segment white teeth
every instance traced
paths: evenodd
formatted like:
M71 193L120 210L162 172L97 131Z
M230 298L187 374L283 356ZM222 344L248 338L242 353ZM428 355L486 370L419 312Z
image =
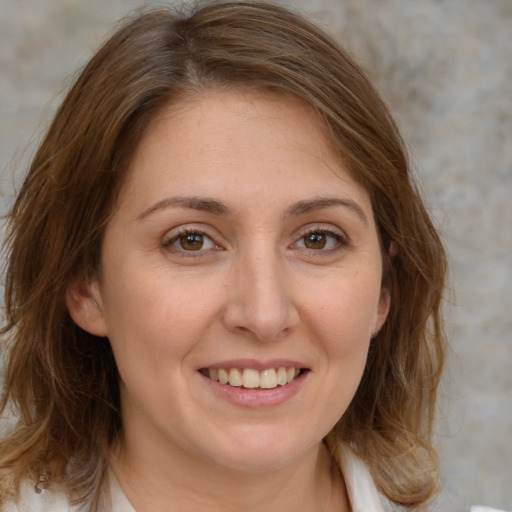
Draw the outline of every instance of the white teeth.
M243 386L246 388L256 388L260 387L260 376L258 371L254 369L244 369L243 374Z
M227 384L229 381L229 377L228 372L224 369L220 369L218 370L218 374L219 382L222 384ZM210 375L211 377L211 373L210 371Z
M282 386L288 383L287 376L286 368L282 367L280 367L277 372L277 384Z
M237 368L226 369L220 368L213 368L205 369L205 374L213 380L225 385L227 384L231 386L252 389L258 388L263 389L271 389L291 383L300 373L300 369L294 368L279 367L278 369L271 368L260 371L255 369L247 368L241 370Z
M260 387L264 389L271 389L277 387L277 377L276 372L273 368L266 370L262 371L260 375Z
M235 368L230 370L229 375L229 383L231 386L238 387L242 386L242 375L241 371Z

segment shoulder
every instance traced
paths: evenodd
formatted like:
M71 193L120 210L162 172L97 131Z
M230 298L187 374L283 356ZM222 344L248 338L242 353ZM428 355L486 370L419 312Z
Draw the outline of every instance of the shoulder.
M19 499L15 502L10 502L4 505L1 512L74 512L76 509L70 506L64 490L60 487L54 487L46 490L36 489L34 482L26 481L21 484Z

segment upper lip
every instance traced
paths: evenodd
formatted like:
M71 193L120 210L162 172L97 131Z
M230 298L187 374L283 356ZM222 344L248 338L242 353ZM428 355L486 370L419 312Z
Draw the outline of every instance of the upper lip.
M282 367L289 368L308 369L307 365L304 364L295 360L287 359L271 359L267 360L243 359L234 359L203 365L198 369L207 368L225 369L232 368L244 369L247 368L254 369L260 371L266 370L272 368L278 368Z

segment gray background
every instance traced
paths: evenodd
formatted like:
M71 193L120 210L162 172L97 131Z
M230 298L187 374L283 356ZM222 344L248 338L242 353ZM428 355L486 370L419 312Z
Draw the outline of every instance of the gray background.
M448 332L453 348L442 394L438 442L442 461L444 491L436 510L465 511L474 503L512 510L512 193L512 0L295 0L281 3L300 7L340 39L351 50L376 80L401 125L416 167L450 254L451 288L447 310ZM0 171L1 209L3 214L12 200L14 186L25 172L26 163L73 74L89 58L115 20L146 2L131 0L0 0Z

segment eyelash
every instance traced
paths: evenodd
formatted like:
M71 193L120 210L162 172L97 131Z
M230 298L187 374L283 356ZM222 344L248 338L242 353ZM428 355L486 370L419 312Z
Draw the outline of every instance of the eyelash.
M201 255L199 253L214 249L220 249L221 247L209 236L202 230L188 227L180 229L178 233L165 240L162 244L164 248L172 251L173 250L189 257L197 257ZM187 250L180 243L181 247L172 247L184 237L189 237L191 236L198 236L202 238L202 243L201 247L195 250ZM208 247L207 249L203 249L203 246L206 239L211 243L212 247Z
M202 230L189 227L181 228L178 233L163 241L163 247L168 250L178 252L187 257L197 257L204 256L203 252L214 250L220 250L223 248L218 244L207 234ZM301 241L305 245L307 237L315 235L322 235L333 241L335 247L328 247L312 248L306 246L298 248L308 251L310 255L320 256L324 253L331 254L349 245L345 236L336 231L320 227L310 227L304 231L298 239L290 247L297 247ZM195 250L186 250L183 246L180 242L181 247L172 247L184 237L190 236L196 236L201 237L202 246ZM211 247L203 248L206 239L210 242ZM324 244L329 245L329 239Z
M324 235L334 241L334 247L330 247L326 249L323 247L319 249L304 247L310 254L322 255L318 253L326 253L331 254L344 247L346 247L349 245L348 241L344 235L336 231L320 227L312 227L305 230L301 235L297 242L291 245L296 245L300 242L304 242L309 236L316 235ZM326 244L330 243L327 240Z

